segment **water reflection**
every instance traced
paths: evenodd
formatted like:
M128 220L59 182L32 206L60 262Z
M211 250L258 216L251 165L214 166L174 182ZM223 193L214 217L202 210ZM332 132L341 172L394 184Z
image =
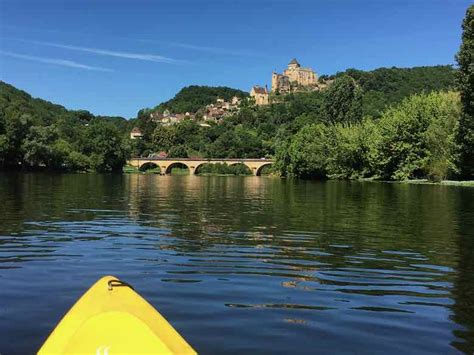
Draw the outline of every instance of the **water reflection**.
M0 294L0 353L34 352L60 316L85 289L102 274L112 273L129 281L160 309L196 348L203 353L241 352L275 353L356 352L473 352L474 348L474 204L474 188L367 183L295 181L261 177L222 177L127 175L122 176L17 174L0 176L0 197L4 204L0 218L0 278L4 287ZM19 345L13 342L15 338L30 339Z

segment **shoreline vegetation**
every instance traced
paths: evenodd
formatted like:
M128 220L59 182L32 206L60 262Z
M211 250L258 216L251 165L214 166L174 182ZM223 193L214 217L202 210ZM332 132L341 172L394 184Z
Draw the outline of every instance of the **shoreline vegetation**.
M323 75L332 84L320 91L300 92L277 96L271 105L257 106L244 91L223 87L192 86L182 89L174 98L151 109L141 109L135 118L129 120L119 117L95 116L85 110L73 111L37 98L0 81L0 170L42 171L89 171L122 173L129 157L146 157L162 152L169 158L253 158L270 157L276 159L272 173L280 176L319 179L399 181L409 183L436 182L441 184L470 186L469 180L474 181L474 69L471 61L474 50L474 4L468 8L463 24L462 42L456 58L458 67L442 66L406 68L382 68L371 71L349 69L331 76ZM235 94L242 99L238 110L216 122L199 121L203 106L211 104L219 98L227 100ZM174 124L162 124L152 118L166 110L182 114L181 110L192 110L194 119L185 119ZM215 166L202 167L201 174L224 175L248 175L243 167ZM130 136L131 128L140 130L140 138L134 139ZM147 173L160 173L156 168Z
M456 186L470 187L474 187L474 180L459 181L457 180L449 180L433 181L426 179L421 179L401 180L397 181L391 180L379 180L371 178L361 178L357 179L351 179L346 181L363 182L388 183L401 184L426 185ZM135 167L128 166L124 166L123 170L123 174L161 175L161 172L159 168L148 169L143 171ZM251 177L254 175L248 174L218 173L208 172L196 174L196 176L210 176L225 177L232 176ZM190 175L187 169L180 169L183 171L179 172L173 171L171 175ZM282 178L278 174L272 173L268 173L261 176L265 176L277 178ZM341 179L326 179L326 181L335 181Z

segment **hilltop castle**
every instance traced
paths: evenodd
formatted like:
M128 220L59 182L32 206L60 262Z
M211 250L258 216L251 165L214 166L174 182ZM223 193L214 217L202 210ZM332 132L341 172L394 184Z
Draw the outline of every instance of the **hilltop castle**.
M287 69L282 74L274 72L272 74L271 89L271 93L278 94L286 94L299 91L318 91L326 87L326 83L318 81L318 77L315 71L310 68L303 68L296 59L292 59L288 65ZM257 105L268 105L270 102L269 92L267 88L263 88L259 86L254 86L250 92L250 96L254 98Z
M310 68L304 68L300 65L296 59L292 59L288 65L288 68L281 74L274 72L272 74L272 91L282 93L282 94L291 92L293 88L300 86L304 87L318 84L317 83L317 74Z

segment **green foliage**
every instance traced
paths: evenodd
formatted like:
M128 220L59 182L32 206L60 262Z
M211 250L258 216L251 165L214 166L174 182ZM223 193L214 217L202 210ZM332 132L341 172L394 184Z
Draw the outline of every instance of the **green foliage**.
M110 122L100 120L94 122L88 126L86 131L84 152L91 157L92 168L100 172L115 172L122 171L123 166L125 165L128 154L127 149L124 145L118 129Z
M380 138L377 125L372 119L367 119L359 123L339 123L328 127L328 141L327 151L328 157L326 162L327 166L327 175L331 178L355 179L359 178L370 177L374 175L377 159L377 150L379 146Z
M474 5L471 5L468 9L462 26L463 30L461 47L456 57L459 67L457 78L457 82L461 97L462 113L459 124L459 130L457 136L457 140L460 152L460 161L461 177L468 179L474 179Z
M316 178L342 178L349 179L370 177L388 180L402 180L410 178L428 178L432 180L439 180L453 175L456 171L455 161L456 157L455 137L460 111L459 96L454 92L416 95L407 98L400 104L387 110L379 120L368 119L354 123L322 123L305 126L289 139L282 139L276 147L277 169L284 175Z
M188 157L188 153L185 146L183 145L176 145L171 147L168 153L168 157L173 158L186 158Z
M323 124L316 124L303 127L294 137L288 147L288 159L289 163L287 167L287 173L290 175L299 176L307 178L322 178L326 177L328 137L328 127Z
M91 162L90 158L86 155L76 151L71 151L68 155L65 160L66 168L67 166L68 170L75 171L86 171L91 166Z
M213 163L211 164L204 164L198 168L198 175L214 174L231 175L253 175L249 168L242 164L237 164L229 165L225 163L221 164L222 163Z
M450 137L455 133L454 129L459 116L458 101L454 93L432 93L428 95L415 95L405 100L398 106L390 109L384 113L378 124L381 138L378 156L379 174L382 178L400 180L430 176L436 172L430 170L438 163L436 159L441 159L448 167L452 161L454 148ZM433 136L437 130L443 130L443 136Z
M182 89L176 94L174 98L159 105L154 109L162 112L167 109L174 113L196 112L201 108L207 105L215 102L218 97L228 101L234 96L241 98L248 97L248 93L239 90L226 87L193 86L189 86Z
M119 170L117 160L123 164L124 159L116 159L110 164L102 161L110 156L104 153L104 145L115 146L115 150L121 150L125 145L130 129L130 123L121 117L96 117L86 110L68 111L64 107L39 99L35 99L26 93L0 81L0 168L7 169L41 169L79 171L87 170L96 167L103 171ZM101 135L100 139L91 144L88 140L92 137L90 133L91 128L103 123L114 128Z
M141 165L139 169L129 167L127 170L130 172L136 171L149 173L154 174L156 173L157 174L161 173L161 168L157 165L153 163L149 162L151 163L146 163L142 165Z
M461 116L461 107L458 93L451 92L442 94L437 98L437 104L439 105L437 114L432 115L430 125L425 133L424 137L429 152L424 169L428 179L435 181L440 181L445 179L449 176L453 176L459 172L456 162L458 159L459 148L456 141L456 135L459 129L459 119Z
M24 162L31 167L50 167L54 164L55 158L62 158L57 156L59 152L55 148L55 144L58 138L56 130L50 126L45 127L41 126L34 126L29 129L29 133L23 141L21 149L23 153Z
M363 115L377 118L389 106L400 103L403 99L417 93L427 93L435 91L449 90L455 88L455 75L456 71L450 66L445 65L443 66L420 67L408 68L381 68L370 71L364 71L353 69L349 69L330 78L335 78L347 75L353 78L360 86L363 92Z
M345 75L335 79L335 80L325 92L324 111L328 121L335 123L340 122L359 122L362 118L362 92L359 86L354 79L347 75Z

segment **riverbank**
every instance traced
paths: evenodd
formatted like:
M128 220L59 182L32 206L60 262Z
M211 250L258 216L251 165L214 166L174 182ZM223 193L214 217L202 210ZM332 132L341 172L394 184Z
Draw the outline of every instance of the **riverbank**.
M368 182L381 182L401 184L411 184L434 185L453 186L457 186L474 187L474 180L462 181L448 180L444 180L439 182L435 182L425 179L404 180L400 181L388 181L376 180L370 178L366 179L360 179L355 181ZM160 174L160 168L155 168L142 171L135 167L126 166L122 169L124 173L156 174ZM203 173L199 176L249 176L251 175L240 174L210 173ZM187 169L175 168L174 167L173 172L174 175L184 175L188 174Z
M463 186L474 187L474 180L466 181L462 181L446 180L438 182L433 182L425 179L422 179L418 180L411 180L399 181L395 181L396 183L413 184L418 184L435 185L456 186Z
M365 179L359 179L356 181L367 182L377 182L390 183L399 184L422 185L433 185L456 186L461 186L474 187L474 180L461 181L451 180L445 180L437 182L431 181L427 179L422 179L402 180L398 181L380 180L376 180L372 178L367 178Z

